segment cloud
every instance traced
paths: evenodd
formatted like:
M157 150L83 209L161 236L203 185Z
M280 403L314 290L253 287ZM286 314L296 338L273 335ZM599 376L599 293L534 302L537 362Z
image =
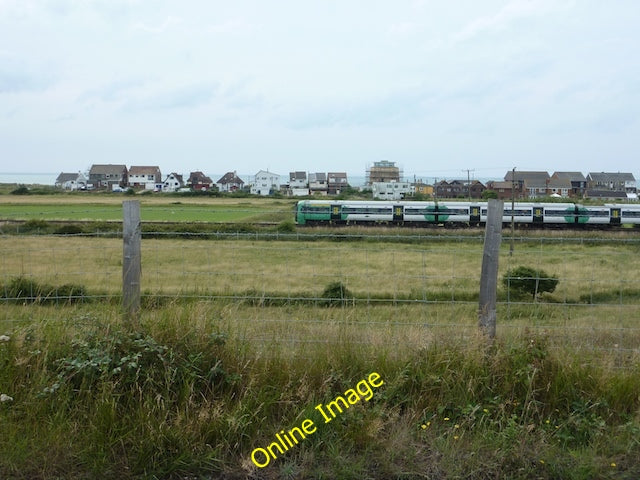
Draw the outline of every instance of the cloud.
M242 19L231 19L233 20L228 20L222 23L211 25L207 28L206 27L207 32L217 34L234 34L247 33L252 32L254 28L252 24L248 23Z
M162 33L166 31L170 27L182 23L182 19L177 17L167 16L161 24L157 25L149 25L145 23L140 22L136 23L133 27L135 30L139 30L150 33Z
M5 93L15 93L33 91L41 91L46 89L54 83L50 74L39 73L32 68L13 58L11 54L0 54L0 94Z
M513 0L508 3L499 11L495 14L477 18L469 23L460 31L453 35L454 41L466 41L486 32L497 31L506 29L514 22L521 19L544 14L556 8L562 2L555 0Z
M284 122L291 129L306 129L344 127L379 126L394 126L403 125L417 118L430 115L433 104L437 99L435 95L422 88L391 92L385 96L365 99L348 103L341 101L326 102L321 106L310 106L306 105L298 107L294 113L285 115Z
M218 85L214 83L206 83L174 88L140 98L133 98L124 105L124 109L128 111L162 110L183 109L195 108L208 103L213 99L218 90Z

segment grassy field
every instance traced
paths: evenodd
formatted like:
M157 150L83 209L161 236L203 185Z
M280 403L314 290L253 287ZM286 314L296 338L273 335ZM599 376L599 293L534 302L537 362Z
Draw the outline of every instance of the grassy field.
M79 221L122 221L122 202L126 200L139 200L141 205L141 216L143 221L158 222L248 222L292 220L294 202L289 200L261 199L190 197L147 195L133 197L103 194L105 195L59 195L37 196L0 195L0 220L33 220L56 221L68 220Z
M512 266L526 265L544 269L560 279L557 290L535 299L515 295L498 286L498 339L491 345L477 331L477 309L482 242L477 232L463 235L403 231L404 239L387 230L352 229L356 237L322 230L278 236L244 235L186 239L145 237L142 246L143 309L137 322L127 321L118 306L122 274L122 239L99 236L0 235L0 281L3 293L0 332L0 401L0 479L88 478L139 479L230 478L234 479L361 478L403 479L482 478L547 479L638 478L640 474L640 316L639 243L632 237L608 233L606 241L553 231L518 239L511 257L506 239L500 255L500 278ZM314 420L317 431L259 469L252 461L251 453L276 441L275 433L301 425L304 419ZM378 372L384 384L327 423L315 408L345 394L372 372ZM15 295L16 278L28 285L60 287L68 283L82 287L82 302ZM347 301L330 304L324 296L326 286L340 280L352 295Z

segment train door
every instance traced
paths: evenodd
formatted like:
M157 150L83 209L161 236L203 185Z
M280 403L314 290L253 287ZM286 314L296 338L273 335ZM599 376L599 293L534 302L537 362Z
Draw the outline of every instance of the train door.
M620 207L615 207L610 209L610 223L614 225L620 225L621 223L621 211Z
M403 205L394 205L393 210L393 222L402 222L403 220L403 212L404 208Z
M331 206L331 215L330 217L331 221L340 221L341 219L341 205L339 204L334 204L332 205Z
M470 207L470 225L478 225L480 222L480 207L476 205Z
M535 206L533 209L533 223L536 224L542 224L544 220L543 215L543 207L539 206Z

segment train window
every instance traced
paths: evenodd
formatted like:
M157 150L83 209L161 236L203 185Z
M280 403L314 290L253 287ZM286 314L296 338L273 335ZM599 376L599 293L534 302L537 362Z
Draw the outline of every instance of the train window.
M574 214L576 210L569 208L571 209L556 210L558 209L545 209L545 215L550 216L559 216L561 217Z
M513 211L513 215L516 216L531 216L532 214L531 210L529 209L514 209ZM512 211L509 207L508 209L504 209L503 214L503 216L510 216L512 215ZM487 210L483 208L483 215L487 215Z
M608 209L603 209L605 210L599 209L587 209L587 210L583 215L594 217L609 217L610 213Z
M621 215L624 217L636 218L640 218L640 210L622 210Z
M303 214L304 213L309 214L315 214L327 213L331 212L329 206L303 206L301 210Z
M344 206L342 210L343 213L352 214L389 214L393 211L391 207L348 207Z

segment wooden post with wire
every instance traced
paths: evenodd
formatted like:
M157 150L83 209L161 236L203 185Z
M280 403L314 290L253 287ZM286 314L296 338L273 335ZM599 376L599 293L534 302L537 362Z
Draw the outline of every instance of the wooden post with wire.
M137 323L140 307L141 263L141 234L140 201L123 201L123 287L122 306L124 315L133 323Z
M488 209L485 233L482 265L481 270L479 304L478 318L480 329L492 340L496 334L496 308L498 273L498 267L499 253L502 235L502 225L504 206L503 201L493 199L488 200Z

